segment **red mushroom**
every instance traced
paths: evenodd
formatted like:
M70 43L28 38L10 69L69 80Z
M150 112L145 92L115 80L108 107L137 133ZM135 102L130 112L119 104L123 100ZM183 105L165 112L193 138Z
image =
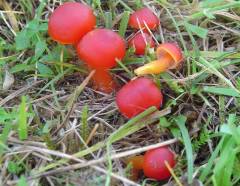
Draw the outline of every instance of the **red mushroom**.
M150 30L154 30L160 23L160 22L159 18L148 8L146 7L141 9L140 9L136 11L130 16L129 21L129 25L133 28L138 29L142 29L146 27L147 26Z
M158 107L159 109L162 104L163 97L161 92L154 82L151 80L147 78L141 77L143 78L138 78L129 82L120 89L116 96L116 102L118 107L120 111L125 117L129 118L133 117L142 112L148 108L152 106Z
M157 58L157 60L150 62L147 64L143 66L136 69L135 70L134 72L138 75L153 74L158 74L165 71L169 69L173 69L179 66L183 59L183 56L180 48L174 43L166 43L159 45L156 52Z
M49 34L52 38L54 40L62 44L74 44L78 42L86 33L90 31L95 27L96 23L96 18L92 11L91 7L87 6L87 5L75 2L67 2L58 7L52 14L50 17L49 21L48 30Z
M147 151L144 156L143 165L144 176L158 180L164 180L170 178L171 174L166 165L166 161L168 163L171 168L173 168L175 165L175 156L173 152L168 149L170 148L165 147L161 147L159 148Z
M85 35L79 43L77 47L78 54L81 60L86 63L89 67L89 68L97 70L93 78L96 87L100 90L109 93L114 89L114 84L110 74L108 70L113 67L117 65L116 59L122 60L125 55L125 43L124 39L120 37L117 33L107 29L95 29Z
M137 33L130 41L129 39L129 46L131 46L135 48L135 54L138 55L144 55L147 45L151 46L149 47L154 47L155 44L154 41L151 36L147 33L142 33L141 32Z

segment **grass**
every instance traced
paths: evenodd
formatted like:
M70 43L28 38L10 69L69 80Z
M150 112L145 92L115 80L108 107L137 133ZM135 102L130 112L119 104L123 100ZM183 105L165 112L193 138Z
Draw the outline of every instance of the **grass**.
M193 175L193 152L192 147L191 140L188 133L187 129L185 125L186 119L186 117L182 116L178 116L180 117L175 118L177 124L181 132L182 138L183 138L183 142L185 146L187 159L187 167L188 183L190 184L192 183Z
M89 82L91 78L83 64L78 58L74 48L70 46L63 46L52 41L47 34L48 18L52 10L59 5L61 1L53 1L23 0L13 1L1 0L0 5L0 163L0 185L13 184L24 186L31 182L36 185L124 185L164 185L165 183L147 179L141 175L138 180L131 181L129 175L129 166L124 163L124 159L133 154L142 154L154 144L158 145L165 141L170 143L170 148L177 154L177 164L172 171L174 179L169 181L176 185L186 185L199 182L207 186L240 186L240 173L239 145L240 131L239 126L240 98L240 78L239 74L240 66L239 38L240 32L240 2L235 0L171 1L162 0L146 1L112 1L87 0L83 1L92 6L97 17L98 26L113 29L126 39L130 38L134 31L127 25L130 13L136 9L145 6L152 8L161 19L161 26L151 33L160 42L177 42L183 50L185 58L183 66L177 70L173 70L159 75L151 76L164 93L164 104L159 113L154 106L129 121L120 115L114 103L115 99L115 93L108 95L94 90ZM143 57L135 56L133 48L129 48L125 57L112 72L116 80L122 85L134 77L133 69L149 61L154 58L151 48Z

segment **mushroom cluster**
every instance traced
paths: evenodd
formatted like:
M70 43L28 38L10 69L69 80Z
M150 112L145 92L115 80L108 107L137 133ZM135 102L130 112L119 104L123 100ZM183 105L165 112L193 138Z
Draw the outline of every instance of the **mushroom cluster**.
M69 2L61 5L53 12L49 19L48 32L51 38L61 44L71 44L76 48L78 56L85 64L89 70L95 70L92 80L95 88L106 93L110 93L116 90L116 85L109 71L112 68L117 66L117 60L122 60L126 52L126 42L122 37L112 30L103 28L97 28L96 23L96 17L92 9L87 5L75 2ZM155 106L158 110L163 105L163 96L159 88L152 79L143 76L151 74L158 74L167 70L177 68L183 60L183 56L180 48L174 43L164 43L157 46L156 53L156 60L155 60L133 70L137 77L125 84L116 94L116 103L120 113L127 118L132 118L150 107ZM152 178L158 180L168 179L171 175L168 167L174 168L175 164L175 154L167 147L162 147L148 151L142 156L133 157L128 161L133 164L133 169L136 174L142 169L146 177ZM144 55L148 47L154 48L156 44L153 39L152 33L160 24L160 20L149 8L145 7L132 13L128 23L130 27L136 30L134 35L128 42L128 46L135 48L135 55Z
M48 31L51 38L56 41L62 44L72 44L76 46L78 55L81 60L86 64L88 68L95 71L93 77L93 81L94 87L98 90L108 93L112 92L115 88L115 84L110 73L109 74L109 69L117 65L117 59L122 60L125 55L126 49L125 43L124 39L115 32L111 30L107 29L100 29L96 28L96 18L91 7L81 3L73 2L68 2L61 5L54 11L50 17L48 27Z
M155 45L155 43L148 31L150 30L154 30L159 26L160 22L159 18L152 12L149 8L145 7L146 8L142 8L136 11L132 14L131 15L129 19L129 26L135 29L138 29L139 31L133 37L129 42L129 45L133 47L135 50L135 54L138 55L144 55L146 50L147 46L152 47L156 46Z

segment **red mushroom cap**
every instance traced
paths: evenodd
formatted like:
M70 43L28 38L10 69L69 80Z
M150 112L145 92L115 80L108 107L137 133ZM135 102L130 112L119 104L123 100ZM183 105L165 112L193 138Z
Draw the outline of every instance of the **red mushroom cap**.
M147 43L150 47L154 47L155 44L154 41L151 36L147 33L142 33L140 32L134 36L129 42L129 45L135 48L135 54L138 55L144 55L146 47L147 47Z
M183 59L183 55L180 47L175 43L162 43L164 44L160 44L157 49L156 54L158 59L160 59L164 56L168 55L172 58L173 64L170 69L173 69L177 67L182 60Z
M89 66L92 68L99 69L108 69L113 67L117 65L117 63L116 59L117 59L121 60L125 55L126 50L125 47L125 42L123 38L122 38L116 33L110 30L106 29L96 29L86 34L79 43L77 47L78 54L80 58L81 59Z
M136 11L130 16L129 20L129 24L132 28L141 29L139 28L143 28L147 27L144 25L146 24L150 30L154 30L160 23L160 22L159 18L148 8L146 7L141 9L140 9Z
M53 40L63 44L73 44L78 42L86 33L90 31L95 27L96 23L96 18L92 11L91 7L87 6L87 5L75 2L67 2L58 7L51 15L49 20L48 31Z
M154 82L151 80L147 78L142 77L131 81L122 87L116 96L116 102L118 107L120 111L125 117L129 118L133 117L142 112L148 108L152 106L158 107L159 109L162 104L163 97L161 92Z
M170 148L165 147L161 147L159 148L147 151L144 156L143 170L146 177L152 178L158 180L163 180L168 179L171 175L166 165L165 166L165 161L168 162L169 165L172 169L175 165L175 156L173 152L168 149Z

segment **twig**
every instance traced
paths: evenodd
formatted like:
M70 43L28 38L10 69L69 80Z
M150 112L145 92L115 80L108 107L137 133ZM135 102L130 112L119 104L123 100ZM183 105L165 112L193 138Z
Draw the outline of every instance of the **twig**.
M33 83L34 84L28 85L14 92L6 97L2 100L0 102L0 106L2 106L12 99L16 97L20 94L37 85L41 83L42 82L44 81L42 80L38 81Z
M46 148L48 146L44 143L31 141L21 141L17 139L12 137L8 137L8 139L7 139L9 143L14 143L24 145L29 145L42 148Z
M61 95L65 93L64 91L60 91L58 92L44 96L40 98L36 99L32 101L31 100L31 104L42 101L46 99L48 99L52 97L57 95Z
M57 156L62 158L66 158L77 161L77 162L81 162L81 164L83 164L87 162L87 161L77 158L71 155L66 154L56 151L46 149L30 146L27 147L31 149L31 150L43 153L44 154L49 154ZM53 170L40 174L32 176L27 178L28 181L39 178L40 177L47 176L58 173L64 172L66 171L66 167L61 167L63 168L60 168ZM140 186L140 185L124 177L118 175L114 173L110 173L110 174L112 177L122 181L122 182L135 186ZM104 169L97 166L92 166L90 167L96 170L105 174L108 174L108 171L104 170ZM68 171L72 170L77 169L77 164L68 166ZM12 185L17 183L17 180L13 180L15 181L10 181L6 184Z
M164 142L156 143L158 144L151 145L144 147L142 147L135 149L124 152L123 152L113 155L110 157L108 157L112 160L121 158L135 154L137 154L153 149L158 148L160 147L169 145L177 142L180 139L175 138ZM75 165L76 169L94 165L97 164L107 161L107 157L103 156L105 157L98 158L100 159L92 160L87 162L76 164ZM65 168L64 166L65 171L69 170L67 165Z
M27 178L27 180L31 180L36 179L40 177L52 175L58 173L65 172L89 166L101 172L108 174L109 173L105 170L99 167L95 166L95 164L103 162L107 160L105 156L96 160L88 161L88 162L84 160L77 158L71 155L66 154L56 151L41 148L35 147L29 147L31 150L49 154L64 158L70 159L76 161L81 163L79 163L62 167L52 170L42 173L31 176ZM168 145L175 143L179 140L175 138L170 140L152 145L147 146L120 153L114 155L109 158L112 160L139 153L144 152L148 150ZM139 185L114 173L111 173L112 178L113 177L121 180L132 185ZM15 181L11 181L7 183L10 184L14 184L17 182Z
M88 145L92 138L95 134L99 126L99 124L96 124L89 135L86 141L86 145Z
M64 120L60 125L51 135L54 136L66 123L74 110L74 104L77 98L82 91L86 86L92 77L94 75L95 71L92 71L84 81L76 88L74 92L69 98L69 105L67 106L68 110L68 112Z
M63 128L72 114L75 108L75 105L72 105L70 109L69 111L68 109L68 112L65 117L62 123L58 126L56 130L52 132L54 133L51 134L51 136L53 136L57 133L58 133L61 128Z
M88 161L88 162L84 160L74 157L76 156L65 154L57 151L36 147L32 146L28 146L31 150L36 151L47 154L49 154L63 158L66 158L80 163L75 164L58 168L57 169L38 174L28 177L27 180L31 180L36 179L40 177L52 175L58 173L65 172L81 168L88 166L105 174L109 173L105 170L95 165L96 164L103 162L107 160L105 156L96 160ZM170 140L152 145L147 146L135 149L120 153L114 155L110 157L108 157L112 160L136 154L160 147L168 145L175 143L179 141L179 139L175 138ZM110 173L112 177L113 177L131 185L139 186L140 185L128 179L118 175L114 173ZM13 184L17 183L17 181L9 181L8 184ZM193 134L200 130L195 130L191 132L189 133Z
M166 160L164 161L165 165L171 174L178 186L183 186L183 185L178 178L169 164Z

